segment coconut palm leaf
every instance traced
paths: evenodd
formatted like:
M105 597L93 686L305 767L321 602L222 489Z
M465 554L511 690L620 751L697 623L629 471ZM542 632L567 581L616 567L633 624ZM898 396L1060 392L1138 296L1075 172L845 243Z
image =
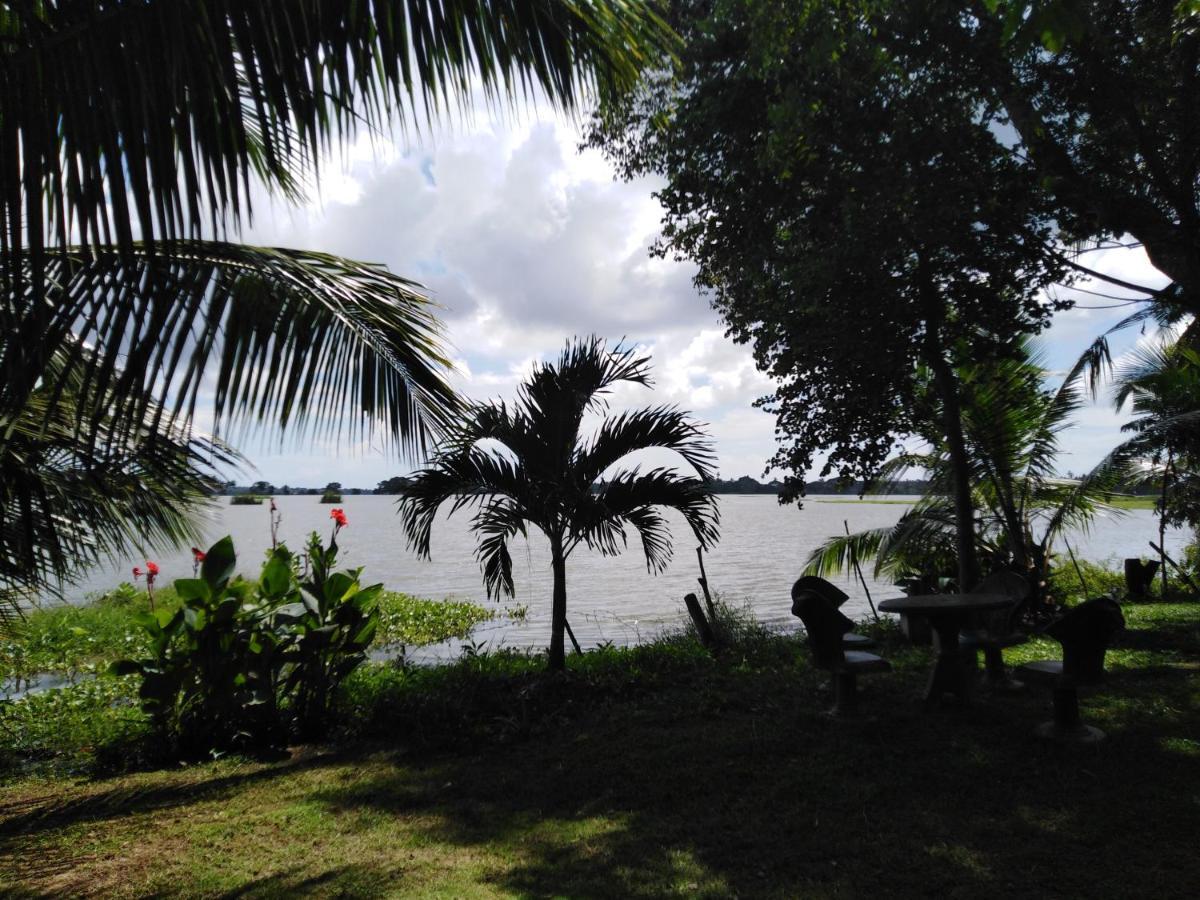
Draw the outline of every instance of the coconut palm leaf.
M19 408L39 369L24 369L37 334L43 347L71 346L60 375L74 378L75 411L85 427L103 418L119 440L122 428L138 429L155 394L168 393L171 407L158 407L159 414L190 419L201 387L213 393L217 426L228 420L359 434L372 420L384 423L384 434L404 450L415 451L458 410L458 402L442 376L448 364L440 344L440 329L430 304L412 283L373 266L318 253L184 240L170 246L137 244L127 253L76 248L47 261L45 304L27 307L14 330L0 341L6 371L15 373L0 387L1 409ZM0 291L11 286L0 270ZM27 271L32 264L28 252L22 258Z
M520 504L528 478L523 467L499 452L472 447L463 449L455 447L452 452L435 452L432 464L414 473L403 491L399 507L403 528L412 549L422 557L430 558L432 527L443 504L450 502L450 514L468 506L485 506L488 499L495 496L507 497ZM527 518L538 517L537 525L541 527L540 510L521 507Z
M136 240L199 238L203 230L238 221L250 211L250 175L286 189L294 185L298 169L312 168L327 145L362 126L384 130L394 119L415 126L460 107L473 84L493 100L528 97L536 90L561 108L574 109L583 97L631 87L645 61L671 49L676 39L649 3L590 0L362 0L44 0L0 5L0 77L5 85L4 115L0 121L0 179L9 187L0 203L0 247L7 250L73 242L128 247Z
M100 421L101 439L95 442L84 441L75 425L74 395L69 389L52 398L47 388L34 393L20 417L3 422L7 437L0 445L0 530L0 592L12 599L26 592L51 593L93 564L123 557L130 547L158 549L199 542L197 518L227 470L241 464L241 458L220 441L162 421L136 429L121 427L119 438L108 433L114 424L112 418ZM63 353L52 364L65 369ZM78 376L66 380L78 385Z
M590 483L601 477L608 468L630 453L652 448L668 448L680 454L699 474L702 479L711 479L714 475L715 456L699 424L693 423L685 413L674 407L661 406L623 413L604 420L591 440L580 448L575 466L580 476Z
M489 598L495 598L503 594L511 596L515 590L512 574L512 560L507 543L517 535L527 536L526 519L519 504L510 497L493 497L483 504L471 523L479 537L476 554L483 573L485 585Z
M962 391L964 437L967 444L974 505L977 511L976 544L981 556L1008 558L1018 568L1043 566L1054 543L1067 528L1085 527L1100 510L1121 514L1106 503L1128 475L1128 455L1111 458L1109 466L1078 480L1057 478L1054 471L1060 436L1083 401L1084 366L1078 365L1054 392L1043 389L1044 367L1038 348L1027 343L1017 358L961 367L959 374ZM949 457L945 447L935 443L927 455L901 454L883 466L879 480L882 490L916 464L927 472L929 492L891 528L833 537L814 550L807 561L805 573L826 575L850 565L852 550L858 559L875 559L875 576L901 577L916 572L936 575L939 564L954 557L954 515L948 499L951 494ZM931 415L941 415L933 405Z
M649 571L660 573L671 560L671 545L669 525L656 509L673 509L680 512L701 546L711 546L718 538L719 514L710 489L703 480L682 476L674 469L658 468L644 473L636 467L618 473L593 493L589 493L569 524L571 536L569 548L581 542L610 555L619 552L615 532L619 533L622 547L624 543L623 525L629 524L640 533Z
M195 403L195 395L170 380L175 371L192 388L213 348L202 333L188 347L158 354L143 345L134 361L124 360L129 329L142 320L161 324L138 305L151 291L165 298L178 289L193 300L209 281L195 269L195 240L223 236L249 218L252 177L293 197L333 141L347 139L359 125L380 130L396 119L411 125L443 115L476 84L493 100L527 97L535 89L562 108L574 108L583 97L630 86L644 62L670 49L675 36L647 4L590 0L410 0L403 2L320 0L49 0L0 6L0 76L6 88L0 127L0 257L6 302L0 305L0 373L5 378L0 408L15 414L41 379L56 337L67 341L74 310L57 308L65 293L79 306L89 285L122 297L77 319L83 330L95 332L95 388L76 399L83 423L103 415L90 401L119 367L128 379L164 375L156 397L168 412ZM248 300L224 324L258 329L253 342L225 341L218 412L246 413L256 422L280 412L288 422L331 422L338 400L355 395L356 413L369 418L385 411L388 434L415 449L440 422L430 415L449 394L424 376L444 362L438 350L423 342L424 316L416 323L380 306L379 297L413 299L413 284L397 279L383 286L386 272L344 261L294 255L267 274L275 293L289 282L274 276L300 274L291 294L320 302L253 311L258 288L242 277L235 286ZM304 348L266 336L270 326L287 329L314 340ZM151 311L183 333L194 308L175 318L161 302ZM339 329L303 321L308 314L327 321L329 311L343 323ZM217 264L228 268L232 251L225 247ZM238 366L269 360L239 377ZM212 247L200 249L200 263L211 263ZM377 333L403 324L389 340ZM236 265L257 266L250 252ZM333 368L320 378L321 361Z

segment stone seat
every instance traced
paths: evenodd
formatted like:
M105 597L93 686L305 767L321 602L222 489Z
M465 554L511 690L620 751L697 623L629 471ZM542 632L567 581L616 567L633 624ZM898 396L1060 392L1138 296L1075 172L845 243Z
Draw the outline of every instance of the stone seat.
M842 646L848 650L862 650L866 648L872 648L876 646L876 642L868 636L859 634L852 632L848 632L842 635Z
M837 672L849 672L857 674L891 671L892 667L889 661L873 653L858 651L848 650L843 652L843 661L833 670Z
M849 599L848 595L826 579L816 576L801 576L793 586L792 593L794 598L797 591L803 590L811 592L821 597L838 609ZM875 647L877 642L867 636L848 631L842 636L842 644L846 649L859 650Z
M1026 635L1015 633L1004 635L995 634L979 631L964 631L960 637L960 645L966 650L985 650L991 648L1002 649L1020 645L1029 641Z
M1015 670L1018 680L1026 684L1034 684L1054 688L1063 674L1063 663L1059 660L1039 660L1020 665Z
M807 640L815 665L831 673L835 702L831 714L843 715L853 712L857 706L857 677L861 674L890 671L891 665L880 656L858 649L846 649L845 639L854 623L838 610L836 602L805 584L805 579L800 579L792 588L792 613L802 620L807 636ZM852 646L863 646L858 642Z
M1104 659L1111 640L1124 626L1124 618L1118 604L1110 598L1102 597L1089 600L1072 609L1043 629L1043 633L1059 641L1063 649L1063 660L1044 660L1027 663L1017 667L1017 677L1024 682L1052 688L1054 719L1038 726L1034 731L1039 737L1083 743L1096 743L1105 737L1102 730L1082 723L1079 712L1079 690L1100 683L1104 678Z

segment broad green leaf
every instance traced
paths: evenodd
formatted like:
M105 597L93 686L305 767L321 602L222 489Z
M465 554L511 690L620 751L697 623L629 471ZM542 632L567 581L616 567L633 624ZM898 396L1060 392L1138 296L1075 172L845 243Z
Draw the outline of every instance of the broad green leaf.
M294 576L291 565L291 555L286 551L275 550L264 566L260 577L260 581L263 593L269 598L279 598L288 592L293 583Z
M324 585L324 595L327 602L331 604L339 604L355 586L355 580L347 573L339 572L329 576Z
M236 566L236 555L231 537L226 536L216 543L207 551L205 559L201 566L201 576L208 584L214 593L219 592L229 581L233 577Z
M177 579L174 583L174 587L179 598L185 603L196 601L207 603L212 595L208 582L202 579Z

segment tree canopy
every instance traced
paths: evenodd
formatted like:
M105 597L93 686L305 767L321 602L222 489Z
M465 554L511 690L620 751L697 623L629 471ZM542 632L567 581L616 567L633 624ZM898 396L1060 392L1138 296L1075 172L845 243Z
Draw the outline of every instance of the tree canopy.
M1049 310L1039 290L1063 274L1041 252L1050 232L1038 185L995 141L961 56L939 60L929 47L939 36L899 31L886 41L863 14L866 4L794 3L688 4L678 10L686 44L677 70L652 82L631 102L608 109L591 136L631 173L651 171L665 175L663 240L657 249L696 261L698 285L708 291L735 339L751 343L759 366L777 379L780 388L766 404L777 412L784 445L774 462L792 471L795 489L820 450L830 452L826 469L847 477L870 475L892 448L894 435L915 430L910 409L919 360L932 337L951 365L1010 348L1016 336L1044 326ZM929 58L917 77L909 73L913 55Z
M1036 175L1050 191L1062 243L1131 236L1142 244L1152 264L1173 281L1167 288L1147 294L1170 309L1200 314L1200 86L1200 11L1195 3L1172 0L973 0L913 4L913 15L925 23L947 22L967 39L979 87L994 107L997 142L1012 144L1012 156ZM1015 132L1016 140L1006 140L1005 132Z
M922 367L929 367L943 397L946 419L938 424L959 463L963 554L969 558L971 508L953 371L968 361L1012 355L1020 336L1043 328L1052 309L1042 291L1067 275L1064 262L1046 250L1053 237L1052 208L1038 176L999 140L968 35L956 21L917 16L907 8L867 1L795 2L681 2L672 8L685 45L677 64L656 69L632 99L608 105L596 120L589 139L616 159L627 175L649 172L665 175L663 236L657 249L697 263L697 284L709 293L735 340L751 343L758 364L779 386L762 404L776 414L780 449L771 463L790 472L784 498L802 493L805 473L824 454L823 474L870 478L893 449L898 436L927 430L914 405Z

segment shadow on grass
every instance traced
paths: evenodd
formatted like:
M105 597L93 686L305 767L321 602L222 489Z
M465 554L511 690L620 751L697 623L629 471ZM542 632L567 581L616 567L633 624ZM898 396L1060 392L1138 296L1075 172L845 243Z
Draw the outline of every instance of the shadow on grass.
M1172 663L1117 670L1097 694L1084 698L1084 717L1109 730L1109 742L1090 749L1041 744L1031 730L1050 715L1050 692L980 693L972 706L923 711L920 700L930 653L889 647L897 672L862 681L861 720L836 721L819 714L830 702L826 678L793 660L787 648L769 650L758 661L731 659L717 666L682 655L667 669L652 669L648 655L618 671L589 661L594 671L562 680L469 681L475 693L445 713L418 707L433 737L468 717L512 717L515 709L533 709L530 730L502 731L505 740L465 742L456 752L440 739L434 749L381 757L365 745L356 753L197 778L141 791L115 788L50 808L45 803L0 811L0 834L23 834L0 849L36 853L37 834L208 800L236 803L243 789L316 766L339 766L335 774L292 789L288 809L317 807L313 836L339 851L321 853L284 845L269 861L283 869L250 879L227 897L318 895L370 896L440 887L442 877L459 879L443 893L507 893L531 897L767 896L1181 896L1200 879L1200 862L1179 844L1200 829L1200 782L1195 775L1200 722L1193 700L1198 684ZM409 886L407 855L392 848L403 841L429 855ZM270 841L276 832L247 830L229 843ZM156 881L158 892L186 894L186 884ZM1198 661L1194 646L1178 653L1188 666ZM469 682L454 679L444 690L448 698ZM412 735L398 729L390 746L404 745ZM186 859L185 867L203 866L203 854Z
M838 723L813 714L825 701L812 679L797 679L793 698L775 714L758 714L730 703L719 716L662 703L641 705L636 715L581 722L551 740L385 774L315 795L339 815L370 814L432 822L427 838L463 848L503 847L513 864L492 876L495 888L525 896L780 896L850 894L985 896L998 894L1077 895L1133 895L1182 883L1161 870L1162 849L1200 823L1195 799L1181 796L1173 779L1192 771L1188 760L1162 753L1152 734L1114 732L1109 746L1087 750L1040 745L1030 733L1049 713L1049 695L983 696L967 710L919 711L920 671L864 690L865 721ZM1200 876L1192 859L1183 864Z
M331 764L335 758L331 755L320 755L293 762L273 765L245 763L251 770L213 777L203 777L203 769L197 768L197 778L150 787L116 786L99 792L83 790L82 796L63 802L61 792L29 797L0 805L0 851L11 840L40 832L60 829L86 822L98 822L121 816L171 808L207 799L216 799L261 782L276 779L308 769Z

